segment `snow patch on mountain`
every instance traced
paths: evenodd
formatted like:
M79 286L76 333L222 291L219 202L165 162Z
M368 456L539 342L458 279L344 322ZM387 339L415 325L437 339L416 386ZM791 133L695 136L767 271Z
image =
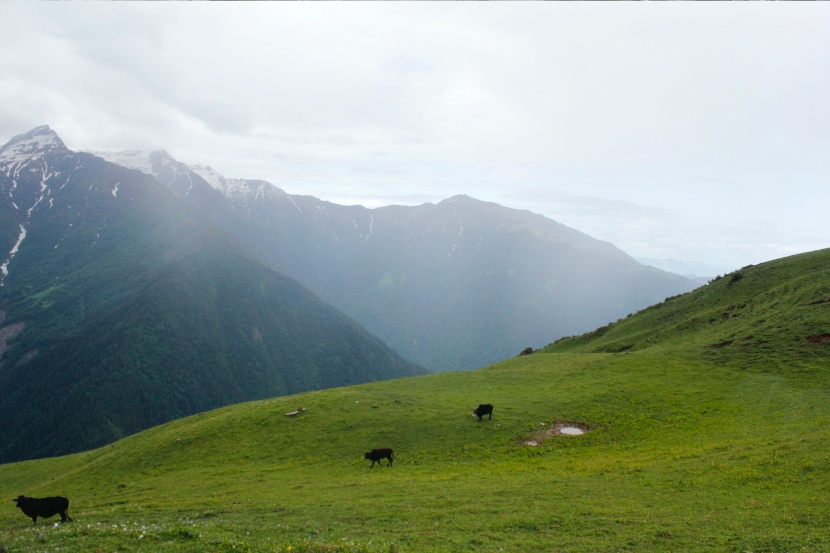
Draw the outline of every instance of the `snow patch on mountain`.
M202 177L209 184L228 198L237 198L251 196L258 198L267 198L275 196L289 196L283 190L267 181L236 178L227 178L209 166L204 166L198 165L189 167L191 171Z
M17 188L17 182L16 178L22 167L28 167L31 172L40 171L40 180L38 193L34 201L27 209L24 221L19 224L19 233L18 238L9 253L7 258L0 266L0 286L4 285L4 279L9 273L8 267L10 262L14 258L27 234L27 228L34 210L51 193L47 184L48 180L61 172L52 173L44 154L56 147L65 148L59 138L47 127L40 127L25 135L20 135L16 137L0 150L0 155L5 163L9 163L9 167L15 167L15 177L9 190L9 198L12 199ZM20 207L16 202L12 201L13 208L19 211ZM13 151L15 155L7 155ZM7 177L12 172L8 170Z
M17 241L12 248L7 259L0 267L0 273L2 273L2 276L0 276L0 286L3 286L4 282L3 281L8 274L8 266L10 262L17 252L21 243L25 239L26 235L26 230L22 223L19 227L19 235Z
M189 169L201 177L214 189L222 191L222 189L228 186L225 177L220 173L211 167L204 165L192 165Z
M186 165L178 161L163 150L156 150L151 152L139 150L129 150L116 152L92 151L88 152L109 162L156 177L161 183L169 186L178 176L185 176L191 184L183 195L188 195L193 187L192 175L194 174L202 179L212 188L218 191L236 205L241 205L248 209L258 202L280 200L289 202L301 215L303 211L290 194L268 181L236 178L228 178L208 165Z
M57 149L66 150L64 143L48 125L35 128L27 133L15 136L5 145L0 150L0 165L6 165L6 175L10 176L11 168L24 162L30 162L52 150Z
M226 197L236 203L241 203L249 207L256 201L281 200L289 202L302 215L303 211L290 194L267 181L233 178L226 178L209 168L212 173L199 173L193 166L192 169Z
M27 222L31 217L31 213L35 208L45 197L48 194L47 189L47 184L48 179L52 176L48 169L48 165L45 160L41 160L43 161L43 166L41 171L40 194L32 205L27 212Z
M137 170L143 173L152 175L153 171L153 167L150 158L152 152L140 150L128 150L126 151L109 152L101 151L86 151L89 153L112 163L131 169Z

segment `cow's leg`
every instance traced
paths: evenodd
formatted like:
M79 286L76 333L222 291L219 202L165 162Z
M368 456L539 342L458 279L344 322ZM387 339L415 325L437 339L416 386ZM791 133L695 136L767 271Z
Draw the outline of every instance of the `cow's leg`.
M492 412L488 413L488 420L491 420L492 418Z
M67 511L63 511L59 513L61 517L61 522L64 523L67 521L68 516L66 512Z
M33 525L34 523L36 526L37 517L36 515L31 517L33 521Z

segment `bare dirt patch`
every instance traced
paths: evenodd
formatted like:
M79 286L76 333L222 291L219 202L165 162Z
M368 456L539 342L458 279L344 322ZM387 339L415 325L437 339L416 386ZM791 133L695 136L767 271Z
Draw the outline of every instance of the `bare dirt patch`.
M583 423L570 421L559 421L534 432L529 436L523 440L523 444L533 447L537 447L545 440L558 436L577 436L585 434L591 430L589 426Z
M806 338L810 343L817 344L825 344L830 343L830 334L824 333L826 334L820 334L809 336Z

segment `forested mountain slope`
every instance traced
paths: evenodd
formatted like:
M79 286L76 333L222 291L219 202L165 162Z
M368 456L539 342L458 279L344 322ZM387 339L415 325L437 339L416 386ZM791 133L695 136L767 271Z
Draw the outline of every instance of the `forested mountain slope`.
M0 150L0 251L8 252L2 262L0 297L0 462L86 450L169 420L235 402L425 372L402 359L378 339L293 280L264 266L235 238L208 221L150 176L110 163L88 154L70 152L47 126L14 138Z
M292 195L265 181L227 178L208 167L189 167L162 151L148 153L132 152L96 154L153 175L191 205L198 206L208 218L232 233L267 265L298 279L316 294L351 316L408 359L434 370L474 369L518 353L526 347L539 347L560 336L583 332L698 285L688 279L640 264L610 243L603 242L540 215L458 195L436 204L369 209L359 206L341 206L309 196Z

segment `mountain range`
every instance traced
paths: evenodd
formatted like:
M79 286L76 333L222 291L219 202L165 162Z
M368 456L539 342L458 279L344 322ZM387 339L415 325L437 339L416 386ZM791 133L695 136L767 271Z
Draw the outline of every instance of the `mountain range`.
M267 181L227 178L209 167L187 165L160 151L94 152L107 160L150 174L210 220L236 237L268 267L295 278L324 300L349 315L407 359L434 371L475 369L516 354L528 347L537 348L563 336L581 333L703 284L639 263L612 244L594 238L538 214L506 207L457 195L436 204L375 208L336 205L313 197L289 194Z
M0 250L7 253L0 271L0 462L61 454L88 449L175 418L241 401L425 373L425 369L406 361L354 321L319 299L295 280L267 268L237 240L152 177L88 154L71 152L48 126L11 139L0 151Z

